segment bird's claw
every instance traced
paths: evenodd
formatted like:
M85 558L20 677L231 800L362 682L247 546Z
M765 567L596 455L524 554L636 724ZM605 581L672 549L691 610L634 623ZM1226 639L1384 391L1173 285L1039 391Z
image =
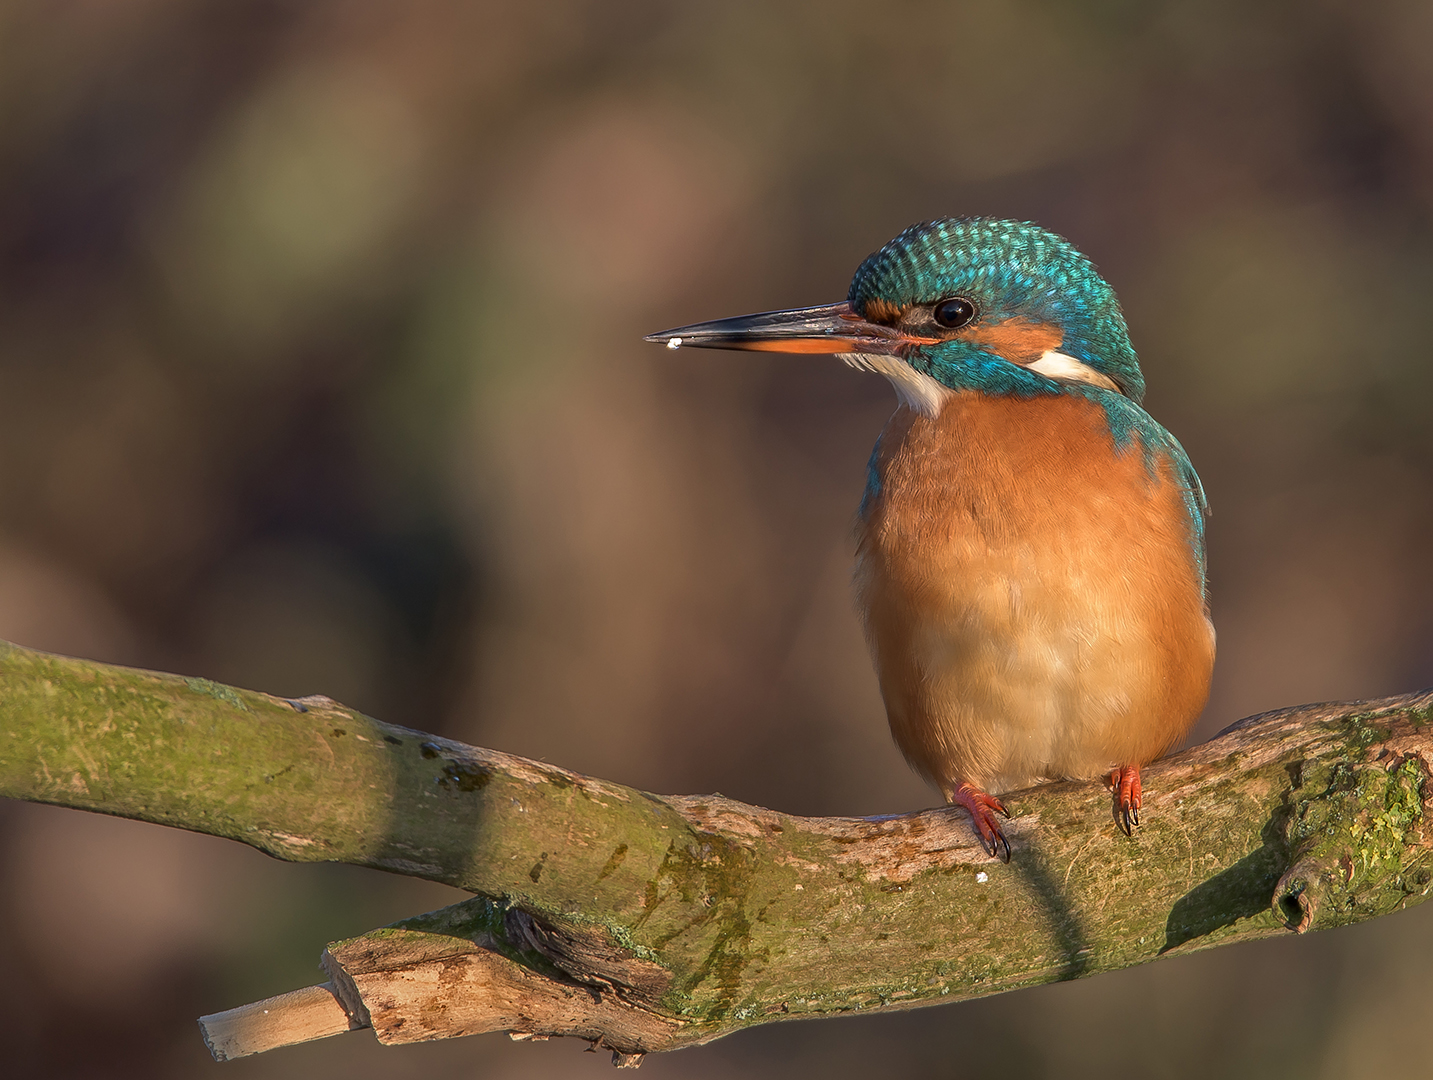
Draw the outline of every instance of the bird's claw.
M1134 828L1140 825L1140 811L1142 804L1142 790L1139 765L1130 765L1111 770L1109 782L1113 790L1114 800L1114 814L1117 826L1128 836L1132 837Z
M1011 847L994 815L998 813L1008 819L1011 813L998 798L968 784L963 784L948 797L950 802L965 809L969 814L978 837L986 853L1008 864L1011 858Z

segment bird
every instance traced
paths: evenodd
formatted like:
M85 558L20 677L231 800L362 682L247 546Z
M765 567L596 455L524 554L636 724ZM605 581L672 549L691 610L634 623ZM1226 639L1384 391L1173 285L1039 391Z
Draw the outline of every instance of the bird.
M1051 781L1104 779L1111 791L1113 823L1127 836L1141 823L1141 769L1184 739L1207 702L1215 655L1204 552L1207 497L1182 445L1141 407L1145 383L1116 294L1091 261L1066 239L1030 222L966 216L913 224L860 263L843 302L695 323L646 337L670 348L697 347L830 355L890 380L898 403L872 451L856 522L855 593L894 741L912 767L968 813L985 853L1009 863L1012 849L998 818L1011 816L1000 795Z

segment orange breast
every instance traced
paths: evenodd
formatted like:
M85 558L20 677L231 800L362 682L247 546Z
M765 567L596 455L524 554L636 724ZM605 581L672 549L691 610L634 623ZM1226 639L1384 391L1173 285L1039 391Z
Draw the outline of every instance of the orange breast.
M996 792L1050 778L1095 776L1116 765L1147 763L1185 735L1206 701L1215 650L1179 483L1167 460L1151 471L1138 443L1117 452L1101 407L1076 394L1017 400L964 392L954 395L934 419L902 407L883 432L875 463L882 483L859 528L857 590L895 741L915 767L948 793L962 781Z

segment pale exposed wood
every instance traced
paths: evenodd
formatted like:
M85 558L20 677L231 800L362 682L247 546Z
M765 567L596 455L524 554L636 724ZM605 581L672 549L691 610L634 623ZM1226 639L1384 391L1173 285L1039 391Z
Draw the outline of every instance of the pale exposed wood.
M198 1021L204 1040L217 1061L226 1061L285 1046L326 1038L358 1028L335 995L331 982L292 991L252 1004L202 1017Z
M587 983L543 974L507 959L489 945L415 932L395 931L374 939L363 937L329 947L322 960L335 985L352 989L380 1042L393 1045L495 1031L542 1037L552 1033L575 1036L632 1058L682 1041L681 1023L660 1014L658 1000L589 971Z

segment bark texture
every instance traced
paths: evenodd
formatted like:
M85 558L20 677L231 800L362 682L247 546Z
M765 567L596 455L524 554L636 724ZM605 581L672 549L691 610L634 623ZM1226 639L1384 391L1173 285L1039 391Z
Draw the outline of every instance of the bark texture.
M477 894L454 906L330 946L323 960L350 1021L391 1044L503 1029L527 1037L575 1035L612 1049L619 1064L772 1020L915 1007L1098 973L1196 949L1363 920L1422 901L1433 882L1433 832L1425 824L1433 748L1433 691L1378 701L1296 707L1242 720L1213 740L1147 768L1143 826L1129 839L1115 828L1109 791L1099 783L1057 783L1009 795L1011 863L991 861L973 838L965 812L944 808L885 818L800 818L714 796L657 796L524 759L381 723L322 697L293 702L209 682L55 657L7 645L0 656L0 794L125 816L232 838L289 861L343 861L446 882ZM226 1055L236 1057L253 1049L229 1026Z

